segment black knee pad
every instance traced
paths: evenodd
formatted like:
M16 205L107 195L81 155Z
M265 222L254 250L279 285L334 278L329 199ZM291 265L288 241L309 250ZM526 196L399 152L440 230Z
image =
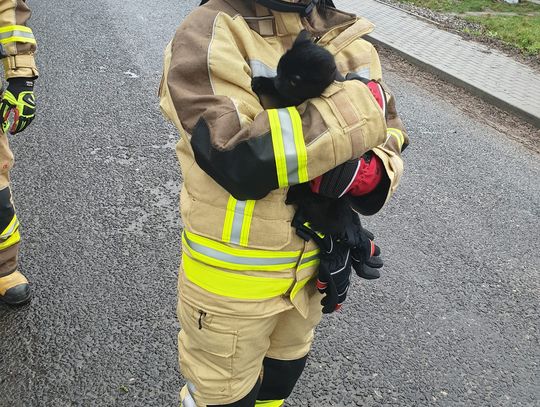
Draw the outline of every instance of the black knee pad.
M286 399L291 393L297 381L300 377L304 369L307 360L307 356L296 360L286 361L268 358L264 359L263 364L264 368L263 379L257 398L259 400L277 400Z
M256 402L261 384L260 378L256 384L250 392L242 399L230 404L224 405L211 405L213 406L208 405L207 407L254 407Z
M11 199L11 195L9 187L0 190L0 233L7 227L15 215L15 211L12 204Z

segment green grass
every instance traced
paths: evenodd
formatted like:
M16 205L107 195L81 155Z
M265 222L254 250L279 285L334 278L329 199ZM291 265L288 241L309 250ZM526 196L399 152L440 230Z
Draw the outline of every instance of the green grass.
M540 54L540 17L508 16L490 16L474 17L470 16L465 19L482 25L485 29L484 33L489 36L499 39L508 44L515 46L527 53L532 55L536 55Z
M502 1L484 0L408 0L400 0L401 2L408 3L412 3L418 6L427 8L438 11L445 12L463 13L468 12L490 11L499 12L512 12L521 14L532 13L536 12L540 13L540 6L533 3L525 2L513 5Z
M499 39L506 43L519 49L528 54L535 55L540 55L540 5L527 2L512 5L501 1L485 0L401 0L401 2L408 3L441 12L461 14L467 20L481 25L484 30L470 34L481 36L487 36ZM516 13L518 16L496 14L477 16L465 15L468 12Z

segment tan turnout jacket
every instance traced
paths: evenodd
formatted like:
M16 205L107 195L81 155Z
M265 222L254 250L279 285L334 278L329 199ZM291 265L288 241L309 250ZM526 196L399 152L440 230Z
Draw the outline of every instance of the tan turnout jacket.
M37 77L38 73L33 55L36 49L36 42L31 29L25 25L30 16L30 10L25 0L0 0L0 57L2 60L6 79L16 77Z
M248 316L269 315L294 306L305 315L307 303L305 285L317 273L316 246L299 238L291 226L294 208L284 203L288 186L315 178L342 163L372 150L383 160L390 186L378 200L381 207L397 186L403 170L399 137L390 137L381 109L366 86L359 81L336 82L327 89L323 96L288 109L271 109L250 89L253 76L274 77L279 60L303 28L308 29L319 43L332 53L342 74L351 72L380 81L382 73L378 56L371 44L361 38L374 29L370 21L336 10L329 10L325 17L314 12L306 19L294 13L282 13L269 10L249 0L210 0L206 5L196 8L183 22L165 52L165 65L160 94L162 110L181 132L177 150L184 182L181 194L181 213L185 228L183 244L183 266L180 273L180 293L187 302L203 305L212 312L233 312ZM271 257L283 257L285 252L290 263L272 267ZM275 281L274 289L265 292L261 281ZM401 129L401 123L394 113L392 125ZM250 266L258 257L261 264Z

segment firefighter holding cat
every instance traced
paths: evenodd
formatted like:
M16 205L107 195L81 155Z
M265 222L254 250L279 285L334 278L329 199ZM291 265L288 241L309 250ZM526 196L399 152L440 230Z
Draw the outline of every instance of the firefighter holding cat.
M3 62L5 77L8 83L7 89L3 93L0 105L1 122L0 141L0 301L14 305L26 303L30 298L31 292L27 279L18 269L18 254L20 238L19 223L13 204L10 186L9 173L13 165L13 154L10 149L7 135L22 132L33 120L35 113L35 103L33 89L34 81L38 75L33 55L36 49L36 41L31 29L25 25L30 16L30 11L25 0L0 0L0 57Z
M178 316L182 327L179 336L179 362L186 383L180 394L182 407L202 406L273 407L282 406L303 371L313 339L314 328L321 319L321 297L315 285L320 253L315 242L302 240L291 226L296 209L285 203L288 186L309 181L345 162L372 150L384 167L383 182L362 203L370 214L380 209L397 187L403 170L400 152L407 137L396 113L393 98L389 96L388 122L368 87L359 80L335 82L318 98L311 99L299 106L280 109L267 109L251 88L252 78L258 76L274 77L279 58L292 44L302 29L307 29L317 41L334 55L340 72L381 80L381 68L375 49L361 37L374 29L370 22L319 2L271 0L209 0L192 12L181 25L165 52L165 66L160 92L161 109L180 131L177 153L184 181L181 193L181 214L185 226L182 236L182 262L179 272Z

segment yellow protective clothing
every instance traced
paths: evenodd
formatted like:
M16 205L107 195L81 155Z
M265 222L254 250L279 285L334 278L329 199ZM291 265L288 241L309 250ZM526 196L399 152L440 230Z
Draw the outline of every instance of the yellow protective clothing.
M185 227L182 238L182 263L179 274L179 317L182 323L179 348L182 373L191 384L193 395L186 386L182 393L195 399L199 407L209 404L225 404L241 399L257 379L256 367L238 366L229 380L223 373L209 382L204 380L208 369L224 372L234 352L215 358L216 353L195 344L195 328L185 326L188 308L207 315L246 320L254 326L266 326L272 318L290 312L309 321L315 293L313 281L318 266L318 251L315 244L298 238L291 224L295 209L285 204L288 186L310 180L346 161L360 157L370 149L381 158L386 170L387 188L378 191L376 212L395 191L403 171L401 147L407 136L395 112L389 133L382 111L367 87L359 81L334 82L319 98L311 99L296 107L273 109L269 101L259 99L250 86L254 76L275 77L278 61L302 29L306 29L335 56L341 74L352 72L379 81L382 75L378 56L373 46L361 38L374 28L368 20L330 8L324 15L314 11L305 19L294 13L277 12L245 0L210 0L207 4L194 10L180 26L165 52L164 73L160 89L160 104L164 115L174 123L180 133L177 151L183 177L180 210ZM272 334L266 329L254 330L250 342L272 343ZM290 326L293 335L311 333L313 326L299 324ZM290 346L302 357L308 350L305 343ZM259 365L266 352L259 349L253 360ZM231 390L218 395L210 388ZM242 375L244 367L249 376ZM230 380L236 384L232 390Z
M18 244L20 240L19 227L19 222L15 213L10 187L9 173L13 165L13 154L9 147L7 136L0 129L0 300L12 302L23 302L29 298L28 282L17 270ZM0 0L0 56L2 60L6 79L18 77L35 78L38 74L33 55L36 49L36 41L31 29L25 25L30 16L30 10L25 0ZM7 290L15 288L21 286L15 298L6 295Z
M31 28L26 26L27 21L30 17L30 10L25 0L0 0L0 56L4 66L5 78L22 77L28 78L37 77L38 73L33 55L36 49L36 42Z

